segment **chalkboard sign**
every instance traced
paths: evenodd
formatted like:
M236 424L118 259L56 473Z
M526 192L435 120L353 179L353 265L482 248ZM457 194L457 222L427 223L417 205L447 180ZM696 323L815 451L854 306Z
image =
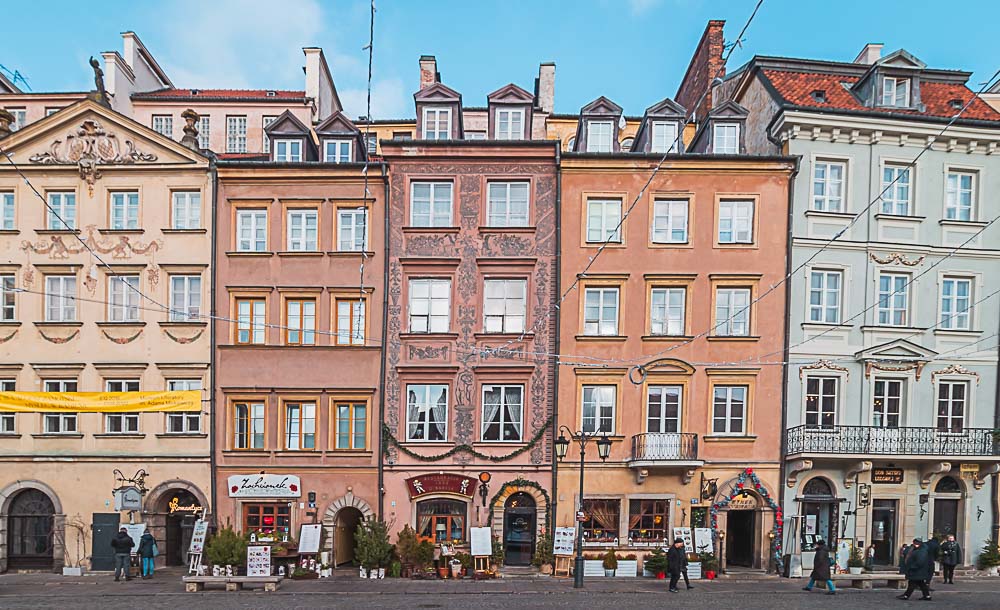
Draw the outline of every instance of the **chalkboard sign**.
M556 527L553 545L553 551L554 555L572 555L575 551L576 532L574 527Z
M487 527L477 528L470 528L471 556L492 556L492 541L491 528Z
M247 546L247 576L271 576L271 546Z
M319 552L322 524L302 524L300 532L298 550L299 554L315 554ZM349 532L353 539L354 532Z

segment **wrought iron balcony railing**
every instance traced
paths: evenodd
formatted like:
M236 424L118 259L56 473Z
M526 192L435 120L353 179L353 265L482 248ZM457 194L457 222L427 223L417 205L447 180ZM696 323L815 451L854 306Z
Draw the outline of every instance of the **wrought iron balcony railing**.
M693 461L698 459L698 444L697 433L644 433L632 436L632 446L631 461L652 462Z
M787 431L787 454L816 453L875 455L1000 456L1000 431L986 428L967 428L959 430L950 430L931 427L911 427L889 428L869 426L809 426L804 425L791 428Z

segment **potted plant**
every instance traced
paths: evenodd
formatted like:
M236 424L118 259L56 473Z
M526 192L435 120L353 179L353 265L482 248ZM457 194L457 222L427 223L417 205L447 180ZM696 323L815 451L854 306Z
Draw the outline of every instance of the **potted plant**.
M553 538L545 532L537 538L535 552L532 558L532 564L538 568L542 574L548 575L552 574L554 561L553 546Z
M610 549L602 556L602 563L606 577L614 577L618 564L618 559L614 549Z
M396 551L401 565L401 576L406 577L411 576L417 563L417 559L419 542L415 530L407 523L397 535Z
M355 558L361 565L362 569L367 571L370 577L373 573L375 578L384 578L384 570L391 558L393 549L388 537L387 525L382 521L369 518L358 524L355 534L356 547Z
M599 554L586 554L584 557L584 574L587 576L600 576L603 570L603 555Z
M644 563L644 570L649 572L658 579L665 579L668 563L666 553L660 548L654 548L650 555L645 558Z
M498 536L493 538L492 543L492 550L491 561L494 567L498 570L504 563L505 557L504 545Z
M981 550L978 559L979 568L988 572L989 575L994 576L998 575L998 566L1000 566L1000 549L997 540L992 539L988 539Z
M207 542L205 546L205 556L209 564L215 566L244 566L246 561L247 545L247 539L236 532L228 524L223 528L217 531Z
M718 569L718 561L712 552L700 552L698 555L705 578L709 580L714 580Z
M392 578L399 578L402 573L402 565L399 560L395 560L390 563L389 570L389 576Z
M460 562L462 570L463 576L469 576L471 573L473 565L473 559L470 553L460 552L455 555L455 559Z
M864 557L862 549L857 546L853 546L850 552L847 564L849 573L857 576L863 572L864 564Z

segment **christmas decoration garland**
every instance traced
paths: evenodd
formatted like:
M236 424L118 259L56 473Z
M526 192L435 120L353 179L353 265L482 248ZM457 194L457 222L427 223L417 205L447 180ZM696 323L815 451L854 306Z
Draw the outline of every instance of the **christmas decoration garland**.
M389 445L394 446L408 456L417 460L427 462L439 461L460 453L466 453L480 459L495 462L503 462L522 454L533 448L544 436L553 420L553 416L550 415L527 444L510 453L503 455L492 455L481 453L468 444L457 445L443 453L429 456L417 453L402 444L393 434L389 426L383 424L383 436L386 442L383 446L383 452L387 454Z
M746 468L738 477L734 488L729 496L713 504L710 509L712 533L717 536L718 532L718 513L720 509L726 507L734 498L742 493L746 487L748 479L757 494L775 511L775 524L773 530L775 536L773 542L773 552L779 574L783 571L782 537L783 527L783 512L780 506L770 495L759 478L754 472L752 468Z
M550 524L551 501L549 495L542 485L534 481L519 477L507 482L502 485L499 490L492 498L490 502L491 517L498 501L502 494L510 487L530 487L540 492L544 499L546 507L545 514L545 531L548 532Z

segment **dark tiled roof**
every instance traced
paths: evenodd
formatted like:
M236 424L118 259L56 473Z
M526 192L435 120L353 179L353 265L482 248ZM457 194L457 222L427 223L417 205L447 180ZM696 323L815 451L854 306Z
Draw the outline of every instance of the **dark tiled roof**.
M217 158L221 160L268 160L271 156L267 153L218 153Z
M186 89L174 88L134 94L132 99L201 99L206 98L232 100L300 100L305 98L305 91L256 89Z

